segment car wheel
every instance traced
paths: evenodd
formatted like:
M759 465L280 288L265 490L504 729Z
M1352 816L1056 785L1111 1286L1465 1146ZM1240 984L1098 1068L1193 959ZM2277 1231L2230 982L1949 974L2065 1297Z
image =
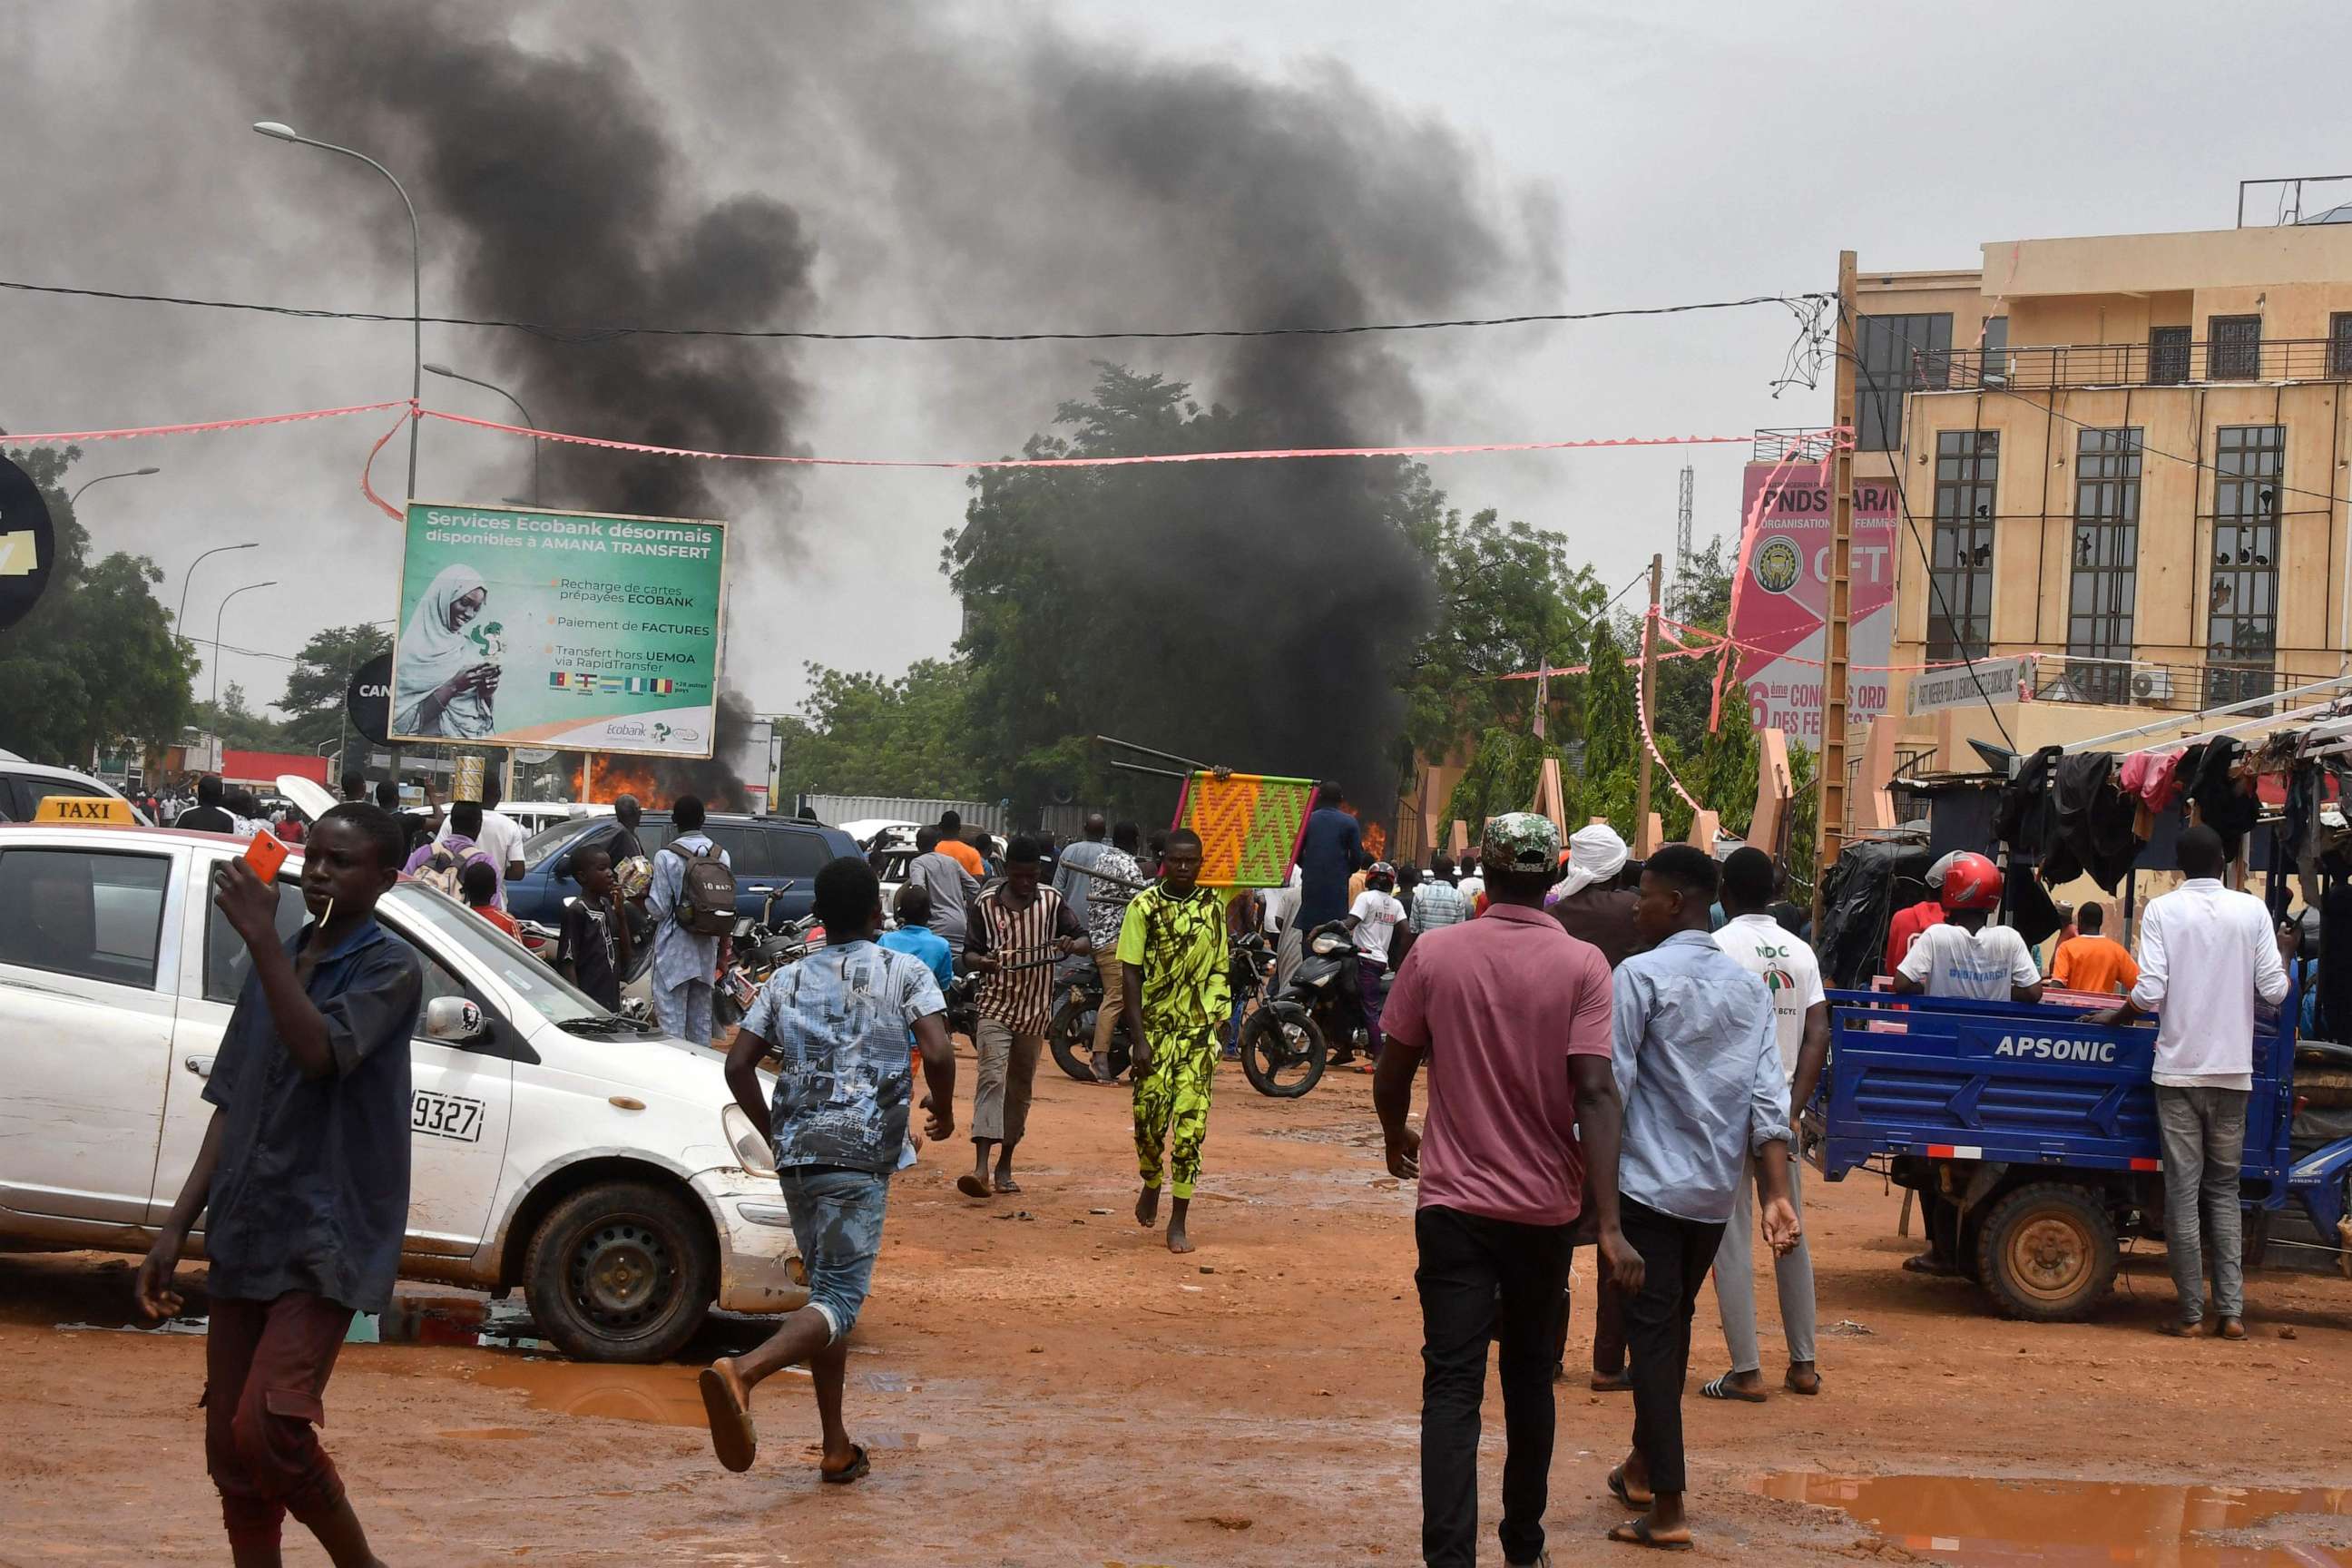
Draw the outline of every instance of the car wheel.
M569 1356L593 1362L655 1362L677 1353L701 1326L715 1297L716 1262L702 1216L685 1195L642 1181L597 1183L560 1201L540 1224L525 1258L525 1289L531 1311L543 1333Z

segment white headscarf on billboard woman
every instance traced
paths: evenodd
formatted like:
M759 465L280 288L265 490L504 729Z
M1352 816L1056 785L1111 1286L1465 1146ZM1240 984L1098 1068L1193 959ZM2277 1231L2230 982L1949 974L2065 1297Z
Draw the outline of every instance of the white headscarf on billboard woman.
M393 708L395 734L441 734L462 739L480 738L492 732L493 723L489 702L478 689L458 693L447 703L430 730L424 728L423 706L435 690L463 671L485 661L483 648L471 639L465 628L451 626L453 608L468 594L481 590L486 603L468 625L474 624L487 609L488 584L480 573L469 564L458 563L443 568L422 595L403 631L397 652Z

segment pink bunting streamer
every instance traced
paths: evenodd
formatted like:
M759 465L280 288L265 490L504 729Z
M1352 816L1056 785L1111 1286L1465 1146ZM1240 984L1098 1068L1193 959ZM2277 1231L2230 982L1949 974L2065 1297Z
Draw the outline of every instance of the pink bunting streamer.
M326 419L393 408L407 408L410 401L404 398L339 407L323 408L229 419L133 427L0 436L0 442L16 446L53 446L159 436L171 436L247 428L310 420Z

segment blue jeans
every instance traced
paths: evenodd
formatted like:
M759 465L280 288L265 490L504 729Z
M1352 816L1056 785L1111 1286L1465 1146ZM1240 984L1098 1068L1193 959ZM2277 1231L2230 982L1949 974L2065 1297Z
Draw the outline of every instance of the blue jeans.
M788 1168L779 1172L780 1185L807 1276L811 1306L825 1318L831 1330L830 1343L837 1343L852 1330L866 1298L880 1242L887 1199L887 1175L831 1168Z

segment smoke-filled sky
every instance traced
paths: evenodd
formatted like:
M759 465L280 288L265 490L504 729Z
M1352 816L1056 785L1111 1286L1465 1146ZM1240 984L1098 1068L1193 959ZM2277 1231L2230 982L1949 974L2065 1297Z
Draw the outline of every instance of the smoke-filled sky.
M2217 26L2209 5L2150 4L2123 30L2097 9L1988 0L1967 23L1884 5L1409 5L1395 0L819 6L730 0L522 5L83 2L0 5L10 89L0 100L0 278L391 311L407 308L406 229L390 189L360 165L252 134L257 118L362 146L403 173L422 212L428 311L925 331L1248 325L1652 304L1827 287L1842 244L1871 268L1973 265L1979 242L2028 236L2227 226L2239 178L2347 164L2332 136L2336 79L2352 28L2340 5L2273 6L2258 27ZM1003 456L1087 388L1097 355L1195 379L1203 396L1278 407L1301 439L1468 441L1747 429L1822 420L1828 391L1769 395L1791 333L1786 314L1766 310L1649 321L1435 333L1329 346L576 343L428 326L425 356L512 387L544 423L651 440L856 456ZM936 558L966 499L957 476L866 470L740 474L550 454L546 500L587 510L715 511L739 523L730 676L764 711L798 698L803 660L891 671L950 647L959 620ZM187 595L189 630L206 637L220 596L243 582L278 580L232 606L226 641L289 655L318 626L392 614L398 535L357 493L358 463L383 426L359 420L94 449L81 474L155 463L164 474L94 489L81 507L98 545L153 553L176 604L187 563L205 545L253 539L263 548L207 561ZM336 323L0 293L0 427L24 431L234 416L405 395L406 325ZM1454 458L1432 465L1454 499L1562 531L1613 586L1669 547L1679 452ZM419 494L494 501L529 485L528 455L505 437L428 426ZM1740 452L1696 453L1700 539L1732 523ZM2180 113L2214 81L2255 83L2265 114ZM263 701L281 688L283 661L231 653L223 671ZM493 394L427 378L429 403L504 419ZM377 464L379 488L397 491L399 442ZM1107 584L1134 565L1103 540Z

